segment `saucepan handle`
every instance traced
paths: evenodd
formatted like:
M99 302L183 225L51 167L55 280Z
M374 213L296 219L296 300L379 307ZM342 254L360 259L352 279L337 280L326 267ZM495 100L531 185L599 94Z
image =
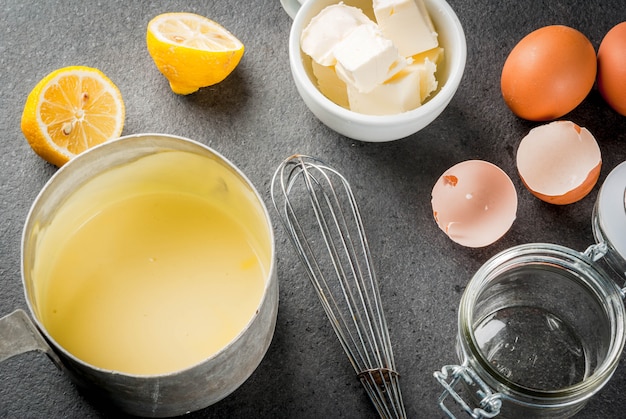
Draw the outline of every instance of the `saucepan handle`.
M61 361L48 344L28 316L25 311L18 309L10 314L0 319L0 362L17 355L31 351L39 351L44 353L62 370L62 365Z

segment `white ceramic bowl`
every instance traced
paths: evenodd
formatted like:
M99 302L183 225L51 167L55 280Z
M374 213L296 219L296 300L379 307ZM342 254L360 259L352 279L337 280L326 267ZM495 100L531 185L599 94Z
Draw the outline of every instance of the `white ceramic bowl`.
M437 70L438 89L428 101L416 109L399 114L382 116L361 114L344 108L336 104L323 95L316 87L309 57L300 50L300 35L311 19L327 6L340 2L336 0L307 0L297 11L291 28L289 42L289 58L292 75L299 93L310 110L327 126L339 133L353 139L371 142L380 142L396 140L409 136L424 128L440 115L451 100L459 85L465 68L467 50L464 32L458 17L445 0L423 0L438 33L440 45L444 47L444 61ZM363 0L344 0L345 4L361 8L367 13L367 9L372 10L371 1Z

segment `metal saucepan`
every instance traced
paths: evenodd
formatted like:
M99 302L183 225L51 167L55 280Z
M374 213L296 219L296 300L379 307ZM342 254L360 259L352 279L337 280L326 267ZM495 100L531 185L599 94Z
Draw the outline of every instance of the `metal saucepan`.
M36 350L46 353L79 387L127 413L140 416L159 417L179 415L204 408L224 398L240 386L255 370L269 347L275 327L278 307L278 283L275 268L275 251L272 225L265 206L257 191L244 174L222 156L205 145L183 138L168 135L141 134L124 137L95 147L77 157L58 170L41 191L28 214L23 233L21 262L23 286L30 316L23 310L17 310L0 320L0 361L21 353ZM240 224L249 228L250 239L259 245L257 255L264 274L261 296L247 323L224 347L207 357L177 370L152 374L132 373L96 366L69 351L50 333L41 317L41 299L47 291L39 282L36 266L43 254L38 253L45 232L76 191L88 182L108 171L134 163L148 157L172 151L189 153L204 158L215 175L205 177L195 186L180 193L195 194L211 193L211 189L220 188L219 204L226 213L231 202L238 201L238 209L232 212ZM164 168L153 182L168 182L168 168ZM187 167L177 167L178 171L191 170Z

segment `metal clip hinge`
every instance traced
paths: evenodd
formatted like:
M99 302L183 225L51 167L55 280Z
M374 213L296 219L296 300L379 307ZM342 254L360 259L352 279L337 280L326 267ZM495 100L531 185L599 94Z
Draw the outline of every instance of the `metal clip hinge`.
M612 263L612 260L609 246L605 242L601 242L589 246L582 254L593 263L594 263L605 257L607 257L606 263L608 267L610 272L614 272L623 280L626 276L626 271L622 270L623 264L619 263L616 264ZM626 283L620 287L621 298L626 300Z
M589 246L584 252L584 255L588 258L593 262L596 262L606 255L608 251L608 246L604 243L598 243Z
M502 395L499 393L493 393L483 380L470 368L465 365L449 365L444 367L439 371L434 372L434 376L444 388L444 391L438 400L440 409L450 418L455 418L454 414L447 407L444 402L449 395L456 401L458 405L474 419L493 418L499 414L502 404ZM454 389L462 379L468 386L473 385L478 387L476 393L480 400L479 407L472 409Z

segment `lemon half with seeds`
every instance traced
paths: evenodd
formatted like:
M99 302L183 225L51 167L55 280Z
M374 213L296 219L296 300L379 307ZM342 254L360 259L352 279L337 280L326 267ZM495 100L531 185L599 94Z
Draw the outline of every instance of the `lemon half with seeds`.
M125 108L121 93L115 84L98 69L82 66L71 66L56 70L44 77L33 89L28 96L24 108L21 121L21 129L26 139L35 152L48 162L60 166L87 149L110 139L119 137L124 126Z
M244 45L226 29L217 23L205 17L192 13L164 13L153 18L148 24L146 38L147 48L158 69L168 80L172 89L175 93L184 95L192 93L203 87L210 86L222 81L235 69L244 53Z

